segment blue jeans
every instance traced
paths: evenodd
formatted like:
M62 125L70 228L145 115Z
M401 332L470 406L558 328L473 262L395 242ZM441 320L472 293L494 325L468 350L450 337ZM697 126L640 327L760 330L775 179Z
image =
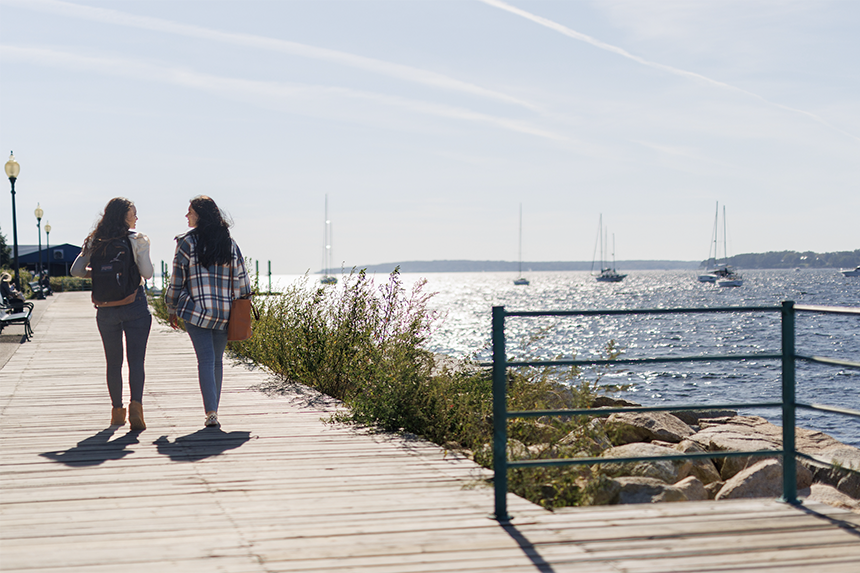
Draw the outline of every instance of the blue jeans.
M142 402L145 374L144 365L146 349L152 321L143 287L139 287L133 304L111 307L101 307L97 309L97 323L105 351L107 385L113 407L123 407L122 395L123 387L122 375L123 361L123 334L125 334L126 350L129 367L129 382L132 401Z
M203 399L205 412L217 411L219 406L223 375L223 356L227 343L228 334L226 329L209 329L198 327L186 322L186 329L189 334L197 356L199 384Z

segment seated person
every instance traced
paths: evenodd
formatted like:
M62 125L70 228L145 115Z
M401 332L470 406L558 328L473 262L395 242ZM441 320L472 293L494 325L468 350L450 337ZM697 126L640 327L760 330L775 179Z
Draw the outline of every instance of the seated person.
M25 297L22 293L17 290L15 286L11 281L11 274L4 272L0 278L0 291L7 304L17 311L19 310L23 310Z
M47 296L52 294L50 283L50 278L46 269L42 274L39 283L43 291Z

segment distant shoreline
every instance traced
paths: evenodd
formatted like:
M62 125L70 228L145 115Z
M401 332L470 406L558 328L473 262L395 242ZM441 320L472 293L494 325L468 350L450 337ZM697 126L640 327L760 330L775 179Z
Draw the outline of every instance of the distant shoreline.
M371 273L389 273L399 266L402 273L465 272L518 272L521 267L523 272L558 271L583 271L600 270L593 262L559 261L520 262L510 261L439 260L434 261L408 261L359 266ZM738 269L793 269L797 268L832 269L853 268L860 264L860 249L852 251L822 253L787 251L737 255L729 258L728 263ZM615 268L624 271L649 270L692 270L705 269L707 261L637 260L621 260L614 263Z
M458 260L444 260L440 261L407 261L396 263L387 263L357 267L366 269L369 273L389 273L399 266L402 273L431 272L518 272L521 263L508 261L480 261ZM632 270L695 270L699 265L699 261L617 261L615 265L617 269ZM522 262L522 272L559 271L592 271L592 262L571 262L557 261L549 262Z

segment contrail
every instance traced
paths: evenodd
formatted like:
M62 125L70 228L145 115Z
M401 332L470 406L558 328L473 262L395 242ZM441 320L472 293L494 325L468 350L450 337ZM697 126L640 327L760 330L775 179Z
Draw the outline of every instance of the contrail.
M66 68L74 68L138 80L166 83L218 94L230 98L261 103L266 106L295 111L293 104L303 104L307 110L319 110L324 97L374 103L415 113L464 121L476 122L511 131L564 142L566 137L544 130L525 122L479 113L468 109L377 93L344 88L295 83L271 82L224 77L201 73L178 67L167 66L132 59L75 54L68 50L62 51L54 49L0 45L0 55L13 60ZM334 113L342 113L341 106L322 106L323 111L312 111L311 115L330 116ZM284 105L288 99L292 103Z
M335 63L394 78L440 89L464 93L520 106L538 112L540 107L523 100L434 72L381 60L285 40L248 34L226 32L150 17L131 14L111 9L83 6L60 0L4 0L3 3L86 20L232 44L278 52Z
M825 126L853 139L860 141L860 138L829 123L820 117L810 112L773 102L757 94L717 80L712 79L697 73L650 61L638 56L634 55L619 47L603 42L585 34L578 32L558 23L512 6L501 0L478 0L486 4L522 17L572 38L588 43L600 49L608 51L629 59L646 66L661 70L676 75L700 81L715 86L740 93L756 99L771 106L805 116Z

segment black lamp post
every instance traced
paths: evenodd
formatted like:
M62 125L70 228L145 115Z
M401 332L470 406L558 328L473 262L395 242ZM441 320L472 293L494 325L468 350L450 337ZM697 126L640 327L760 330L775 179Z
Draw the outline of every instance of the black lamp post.
M44 213L40 206L40 203L37 203L37 207L34 211L34 215L36 216L37 220L38 237L39 259L38 269L39 279L41 279L42 263L41 236L41 218L43 217Z
M50 248L50 244L49 237L51 230L51 226L49 222L47 222L44 228L46 235L46 250L48 251L48 255L47 272L46 277L49 281L50 275L51 264L52 258L52 253Z
M15 198L15 182L20 171L20 167L12 152L10 152L10 158L5 165L5 171L11 183L12 205L13 233L13 251L14 259L15 281L16 286L20 291L19 262L18 251L17 228Z

